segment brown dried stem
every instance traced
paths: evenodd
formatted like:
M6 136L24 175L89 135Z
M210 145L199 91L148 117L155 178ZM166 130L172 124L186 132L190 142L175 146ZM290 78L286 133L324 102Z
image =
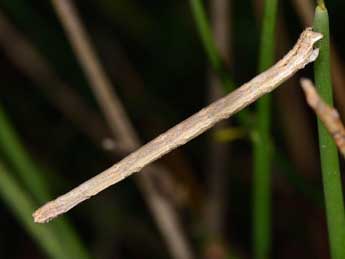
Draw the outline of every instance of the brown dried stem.
M276 93L276 104L279 110L279 118L282 124L282 131L284 136L288 154L299 173L303 174L303 176L311 178L318 169L318 165L314 161L317 159L318 155L316 151L316 142L312 135L312 126L309 120L304 98L301 94L300 89L295 87L299 80L295 77L285 83L283 87ZM277 39L277 52L280 56L290 48L290 40L286 28L285 22L280 15L277 19L276 41Z
M308 105L312 108L318 117L322 122L326 128L333 138L338 148L343 156L345 157L345 129L343 124L341 121L339 114L336 109L330 106L324 101L322 99L317 92L311 80L307 79L301 79L300 83L304 91Z
M109 131L97 113L89 107L75 90L70 86L61 80L52 68L47 60L39 53L25 36L21 34L0 10L0 46L5 50L4 52L17 68L27 77L34 82L34 85L44 92L53 105L68 119L74 124L87 136L95 143L99 146L104 138L109 137ZM121 149L123 154L125 150Z
M123 142L127 147L136 148L137 137L132 128L118 97L114 92L110 81L102 67L91 44L91 42L81 23L76 10L73 5L73 1L61 0L51 0L65 30L73 48L89 82L100 106L109 124L112 130L115 134L118 141Z
M125 111L108 78L100 63L89 38L84 28L77 12L71 0L52 0L53 5L68 36L73 48L88 79L91 87L111 129L117 141L131 150L139 147L140 143L139 139L127 116ZM157 167L152 167L147 168L147 174L137 177L136 181L153 214L161 232L163 235L172 254L175 258L182 258L186 259L193 258L192 254L179 222L177 213L173 207L160 194L154 184L154 175L167 178L169 176L161 172L159 175Z
M271 68L260 74L250 81L221 99L213 103L156 138L108 169L80 185L69 192L46 204L35 212L33 215L35 222L42 223L50 220L69 210L80 203L99 193L101 191L131 175L176 148L186 143L204 132L218 122L227 118L246 107L262 96L272 91L298 71L303 68L309 63L315 61L318 55L318 49L314 49L314 44L323 37L320 33L313 32L311 28L307 28L301 35L293 49Z
M227 162L230 157L230 150L229 143L218 141L211 137L208 152L209 153L207 162L209 164L206 168L207 172L208 193L206 198L207 200L205 211L205 218L208 230L213 238L220 238L223 236L225 211L227 198L227 166ZM230 17L231 1L227 0L214 0L210 2L212 26L213 36L221 57L228 66L231 60L230 55ZM218 99L224 94L224 88L220 79L210 67L210 82L209 97L210 103ZM212 133L209 135L213 135L218 131L223 129L228 125L225 121L215 126Z
M345 68L344 64L340 58L336 48L331 41L331 56L332 78L334 83L334 87L336 104L341 115L344 120L345 116L345 73L344 75ZM294 6L297 13L300 17L304 25L305 26L309 26L313 23L314 11L315 6L312 0L291 0Z

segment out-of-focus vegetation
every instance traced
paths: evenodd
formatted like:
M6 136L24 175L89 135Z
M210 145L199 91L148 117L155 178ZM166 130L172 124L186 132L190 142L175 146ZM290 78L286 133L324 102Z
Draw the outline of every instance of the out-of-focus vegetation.
M257 122L255 126L257 133L253 149L254 160L253 183L253 233L252 237L253 243L254 257L260 259L268 258L270 256L271 244L271 173L272 169L271 126L271 117L272 111L271 96L270 94L261 98L257 103ZM276 43L275 38L278 0L266 0L264 3L260 42L259 61L259 73L265 70L274 64L275 48Z
M110 131L90 89L89 85L50 1L1 0L0 5L0 65L1 71L0 112L0 215L2 229L0 236L0 258L173 258L164 235L160 232L153 215L131 177L84 203L57 220L44 225L33 224L31 214L34 209L50 199L65 192L108 167L123 157L126 152L117 148L115 140L111 140ZM313 77L312 66L308 66L276 91L260 104L251 106L219 129L200 137L161 159L159 164L170 177L168 183L157 177L155 187L165 201L173 207L194 258L332 258L340 259L344 217L340 182L329 174L338 168L336 151L322 152L320 162L316 120L306 104L297 79L301 76ZM151 0L91 1L72 1L78 10L104 68L142 142L148 141L209 103L212 80L211 70L220 79L219 90L221 96L245 82L277 60L292 47L300 32L310 24L317 1L301 0L277 1L259 0L246 1L228 0L155 1ZM328 74L329 69L327 40L321 42L322 53L315 69L316 84L326 93L328 103L332 101L331 85L334 80L336 105L340 107L345 100L340 71L345 71L344 52L344 0L328 0L330 39L338 62L332 65L332 80ZM218 47L221 39L214 37L216 4L227 5L228 13L223 22L229 44L229 52L226 56ZM253 220L253 180L263 183L267 195L256 203L258 213L264 216L266 236L264 240L255 239L259 220ZM210 190L218 183L209 182L209 175L217 172L211 170L210 157L218 164L217 171L226 182L226 196L218 193L219 200L209 199ZM217 205L220 201L226 206L220 219L222 228L217 234L211 231L209 222L211 202ZM213 142L229 147L226 158L213 149L209 148ZM314 22L317 29L325 33L327 25L319 13ZM320 127L321 151L328 134ZM269 255L259 257L260 250ZM323 171L324 187L322 183L321 167ZM323 187L326 195L324 202Z

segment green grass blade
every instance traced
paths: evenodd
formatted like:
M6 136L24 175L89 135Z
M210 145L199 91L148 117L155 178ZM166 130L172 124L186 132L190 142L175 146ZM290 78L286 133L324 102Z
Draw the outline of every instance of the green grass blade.
M345 219L343 197L339 165L339 160L337 150L334 141L320 121L318 119L318 125L320 152L322 173L327 218L331 255L333 259L345 259ZM318 5L315 12L314 25L314 30L322 33L324 37L320 42L318 46L320 49L320 54L314 65L315 81L320 95L329 105L333 105L333 99L331 78L330 71L330 54L329 31L329 22L328 13L323 1L318 1Z
M20 142L18 137L15 131L1 106L0 107L0 149L6 159L11 166L17 174L25 187L25 189L29 190L35 202L30 214L30 220L33 221L31 214L38 206L38 205L50 200L51 196L48 190L46 179L44 178L45 172L39 169L27 153L25 149ZM60 220L50 223L51 227L55 230L55 234L59 237L61 243L64 244L64 249L66 254L68 253L71 257L84 258L89 258L88 254L81 242L78 236L70 224L65 220ZM15 198L11 202L16 203Z
M201 41L206 53L212 68L218 76L222 83L223 89L225 93L228 93L235 89L235 84L225 67L219 51L216 46L212 33L210 25L203 5L202 0L189 0L190 5L195 22L197 28L200 36ZM252 124L252 118L251 113L247 110L242 110L237 116L241 124L246 127L250 128Z
M253 212L253 244L254 258L261 259L268 259L271 246L271 190L270 186L271 178L271 152L270 148L271 138L270 134L271 114L271 95L266 95L258 101L257 133L254 143L254 155ZM275 28L276 24L277 0L266 0L265 2L260 45L259 72L263 71L273 64L274 60Z
M191 8L200 37L208 57L210 62L213 69L217 74L221 80L224 88L226 92L230 92L235 88L235 84L228 74L225 69L224 63L214 41L212 33L207 17L204 7L201 0L189 0Z
M19 220L45 252L52 258L60 259L64 258L68 258L64 252L65 250L55 235L52 227L48 225L39 225L34 223L32 219L31 214L35 207L34 202L27 197L31 196L26 193L24 193L10 173L0 160L0 196L12 211Z
M34 198L40 203L47 201L50 197L48 189L42 176L38 174L36 168L32 163L25 150L19 141L14 129L10 123L2 107L0 107L0 147L4 154L7 160L11 161L11 165L15 170L23 183L27 189L31 191Z

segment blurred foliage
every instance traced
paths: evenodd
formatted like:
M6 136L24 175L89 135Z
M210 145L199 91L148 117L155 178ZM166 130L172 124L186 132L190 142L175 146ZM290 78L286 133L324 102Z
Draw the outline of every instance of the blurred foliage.
M119 1L102 0L96 1L85 0L75 2L106 69L143 141L147 141L198 110L206 104L210 64L198 31L188 1L123 0ZM44 180L54 197L98 173L119 159L121 155L110 160L107 152L94 145L82 132L51 104L48 98L14 63L0 45L1 90L0 104L11 124L10 132L23 147L30 161L45 175ZM321 177L319 172L299 172L287 146L291 142L281 134L280 115L274 112L272 120L274 147L272 190L273 233L272 258L329 258L325 213L321 195ZM133 183L132 179L128 179L70 212L71 224L78 233L78 240L85 242L86 251L95 258L169 258L168 251L142 198ZM99 113L88 85L49 1L1 0L0 9L16 27L49 62L49 66L82 97L86 104ZM0 152L0 185L3 201L0 212L3 229L0 235L0 258L46 258L46 253L33 241L43 237L50 240L51 232L34 233L29 211L47 199L36 199L34 195L35 188L30 189L18 172L23 165L20 158L11 159L3 147ZM241 258L251 258L251 221L252 153L248 134L243 137L243 132L250 132L239 119L234 126L242 132L223 131L215 138L230 142L233 149L230 168L230 193L226 223L227 243L230 253ZM203 250L204 228L202 220L202 208L195 209L194 203L203 204L203 196L208 194L204 175L208 172L205 163L208 152L207 146L209 139L205 134L164 158L163 163L173 172L177 182L177 192L184 196L186 185L179 180L181 172L195 178L201 189L198 199L180 203L179 210L184 228L199 259ZM240 1L232 0L231 17L233 56L231 71L227 71L237 86L256 75L259 49L260 16L254 1L244 0ZM340 0L328 0L327 4L330 15L330 31L341 58L345 57L344 49L340 47L345 43L344 18L341 11L345 9L345 2ZM299 18L290 1L279 1L278 20L284 21L286 34L285 44L290 47L303 29ZM315 137L316 126L311 116L299 123L312 125L315 131L309 133ZM10 194L4 195L7 187L13 193L19 193L17 202ZM210 1L203 1L209 18ZM13 148L14 144L10 142L11 137L5 136L3 140ZM24 216L16 216L15 210L26 210ZM309 67L300 73L310 77L311 71ZM277 105L273 93L273 112ZM291 106L299 98L292 97ZM283 33L279 28L277 33L279 38ZM289 105L283 109L289 115ZM58 233L59 227L49 227ZM6 133L0 124L1 135ZM23 170L30 170L28 165Z

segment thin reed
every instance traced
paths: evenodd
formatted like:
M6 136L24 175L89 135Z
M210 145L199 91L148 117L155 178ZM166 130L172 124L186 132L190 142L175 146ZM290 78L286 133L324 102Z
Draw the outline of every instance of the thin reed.
M321 164L325 202L327 218L329 238L330 248L332 259L341 259L345 258L345 216L343 196L337 148L332 138L320 120L318 120L319 144ZM314 66L315 82L321 97L326 103L332 106L333 104L333 95L330 66L330 48L329 25L329 20L328 13L324 1L318 1L318 4L316 8L314 20L314 30L322 33L324 37L317 46L320 48L320 54Z

